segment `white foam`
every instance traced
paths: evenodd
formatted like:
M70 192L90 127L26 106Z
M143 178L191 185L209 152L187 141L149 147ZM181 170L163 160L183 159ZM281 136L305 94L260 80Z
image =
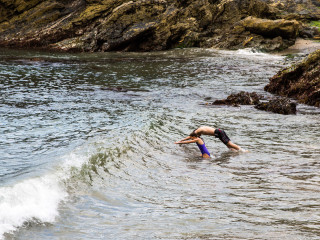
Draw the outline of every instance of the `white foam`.
M268 53L260 52L256 50L249 48L244 48L246 49L232 50L220 50L218 51L226 55L235 55L242 56L246 58L251 57L249 58L264 59L278 59L280 60L284 58L284 56Z
M53 171L38 177L30 178L14 184L14 186L0 187L0 239L4 239L4 234L12 232L23 225L27 221L32 221L34 220L45 223L52 223L59 215L59 205L62 201L67 200L68 195L67 188L64 183L70 178L71 169L75 168L80 169L83 164L88 161L89 157L96 147L88 145L80 146L69 153L61 157L60 163Z
M21 182L17 183L13 186L0 188L0 239L4 238L3 234L14 231L26 221L37 219L42 222L54 222L56 217L58 216L58 211L59 203L67 197L67 193L64 188L60 185L57 177L53 174L49 174L43 176L25 180Z

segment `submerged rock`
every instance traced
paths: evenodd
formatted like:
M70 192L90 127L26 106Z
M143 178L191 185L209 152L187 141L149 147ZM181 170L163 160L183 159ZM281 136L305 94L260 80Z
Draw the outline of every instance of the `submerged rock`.
M104 90L118 92L128 92L129 90L125 88L119 87L102 87L99 89Z
M288 115L289 114L296 114L296 103L293 102L286 98L277 98L275 99L270 100L267 102L263 102L256 105L255 108L262 110L268 111L276 113Z
M254 92L251 93L242 91L242 92L236 94L232 94L225 99L221 100L217 100L212 103L212 105L229 105L233 106L246 105L255 105L255 108L262 110L268 111L281 114L295 114L296 112L296 103L293 102L286 98L280 98L278 97L274 99L269 100L269 101L262 102L260 101L266 98Z
M265 88L266 91L288 97L297 99L300 102L306 104L315 106L320 107L320 50L317 50L309 55L308 57L301 62L297 64L287 68L279 72L273 77L270 80L269 84Z
M236 94L232 94L225 99L221 100L217 100L212 103L212 105L235 105L233 106L242 105L254 105L259 103L260 99L262 99L262 96L259 95L255 92L250 93L248 92L241 91L241 92Z

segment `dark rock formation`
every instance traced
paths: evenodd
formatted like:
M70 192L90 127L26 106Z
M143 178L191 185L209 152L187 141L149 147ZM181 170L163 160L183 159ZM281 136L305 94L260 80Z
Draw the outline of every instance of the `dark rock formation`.
M270 100L267 102L261 102L254 107L260 110L263 110L286 115L291 114L296 114L296 103L293 102L286 98L277 98L275 99Z
M268 111L281 114L296 114L296 103L293 102L286 98L281 98L277 97L277 98L266 101L261 102L259 101L264 99L264 97L254 92L250 93L242 91L241 92L236 94L232 94L225 99L221 100L217 100L212 103L212 105L229 105L233 106L246 105L255 105L255 108L262 110Z
M265 90L274 93L296 99L300 102L306 104L315 106L320 107L320 50L317 50L301 62L296 65L286 68L278 73L273 77L270 80L269 84L265 88Z
M231 105L235 106L242 105L254 105L258 104L263 97L254 92L250 93L242 91L241 92L236 94L232 94L225 99L221 100L217 100L212 103L212 105Z
M255 109L256 108L260 110L268 111L281 114L296 114L296 103L293 102L286 98L282 98L278 97L274 99L272 99L268 101L263 101L264 97L254 92L250 93L242 91L241 92L236 94L232 94L225 99L221 100L217 100L212 103L212 105L229 105L233 106L246 105L255 105Z
M320 19L320 9L314 6L314 1L307 0L300 4L294 1L264 0L134 0L29 0L0 0L0 46L7 47L37 47L69 51L145 51L164 50L177 47L213 47L231 49L250 47L271 51L280 50L294 44L297 34L304 36L310 36L314 33L301 22ZM293 19L299 19L299 23Z

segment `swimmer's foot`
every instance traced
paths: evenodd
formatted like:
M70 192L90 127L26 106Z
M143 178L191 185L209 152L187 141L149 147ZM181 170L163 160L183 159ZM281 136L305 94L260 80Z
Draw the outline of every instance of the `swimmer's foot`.
M242 152L246 153L244 152L250 152L248 150L241 148L237 151Z
M230 148L231 151L236 152L243 152L244 153L249 152L249 151L240 147L239 150L232 148Z

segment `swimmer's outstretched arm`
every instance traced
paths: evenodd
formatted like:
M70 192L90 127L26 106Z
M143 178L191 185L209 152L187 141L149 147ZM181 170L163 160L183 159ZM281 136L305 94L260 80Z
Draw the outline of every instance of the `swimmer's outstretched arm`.
M185 138L180 141L185 141L191 138L190 136L189 136Z
M198 141L198 139L195 139L191 140L182 140L174 143L177 144L185 144L194 143Z

